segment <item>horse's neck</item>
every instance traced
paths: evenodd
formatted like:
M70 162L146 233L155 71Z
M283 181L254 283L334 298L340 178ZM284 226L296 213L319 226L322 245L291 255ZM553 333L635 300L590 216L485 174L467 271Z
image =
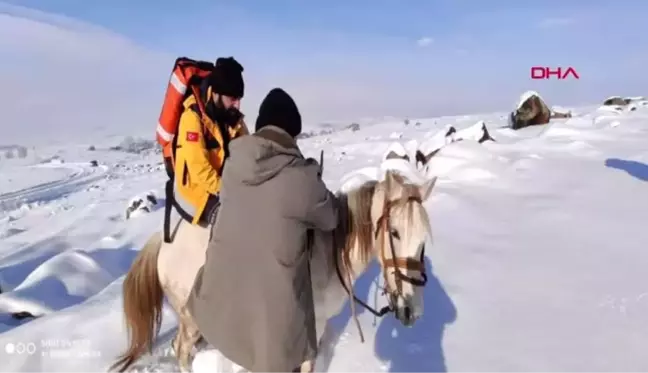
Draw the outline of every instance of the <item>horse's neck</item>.
M332 263L335 264L335 259L340 259L340 272L344 285L341 281L338 274L338 269L335 265L329 266L328 273L328 280L325 287L319 289L315 294L318 311L318 318L320 322L324 322L340 312L346 301L350 299L350 295L348 291L352 291L356 280L366 269L369 263L365 262L359 252L360 248L355 242L350 249L347 263L343 265L342 256L344 254L340 252L333 257Z
M327 246L333 248L326 257L326 265L312 268L312 275L318 276L321 281L313 286L316 306L317 331L320 338L328 319L340 313L346 301L350 299L348 291L353 289L353 285L358 277L365 271L368 265L361 254L361 246L357 240L349 243L350 247L346 247L351 228L349 211L341 208L340 225L336 228L333 242L329 242ZM338 193L338 198L343 205L347 205L348 201L346 194ZM344 284L340 281L338 273L339 268ZM343 254L348 249L348 255ZM343 260L346 256L348 261Z

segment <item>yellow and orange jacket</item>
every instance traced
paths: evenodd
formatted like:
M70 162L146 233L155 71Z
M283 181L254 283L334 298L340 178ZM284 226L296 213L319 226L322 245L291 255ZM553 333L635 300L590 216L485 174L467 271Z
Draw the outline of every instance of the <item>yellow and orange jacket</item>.
M190 95L183 103L184 110L180 118L177 133L177 143L175 152L174 171L175 176L174 185L174 193L175 205L180 215L193 224L198 224L209 199L218 195L220 191L221 174L225 159L225 153L223 135L218 125L206 115L200 115L195 95ZM242 118L237 125L228 129L230 140L250 133ZM212 96L209 91L207 97Z

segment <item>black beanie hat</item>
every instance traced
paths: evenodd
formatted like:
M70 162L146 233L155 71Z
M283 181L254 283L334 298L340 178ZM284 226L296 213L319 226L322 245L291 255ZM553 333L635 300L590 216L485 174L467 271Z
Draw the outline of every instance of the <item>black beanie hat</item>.
M302 125L301 116L296 104L289 94L280 88L275 88L270 91L261 104L256 121L255 131L257 131L268 125L272 125L281 128L294 138L300 134L302 129Z
M242 73L244 70L241 64L232 57L223 58L222 57L217 59L215 66L209 78L209 83L211 86L214 93L237 98L242 98L244 95L244 83Z

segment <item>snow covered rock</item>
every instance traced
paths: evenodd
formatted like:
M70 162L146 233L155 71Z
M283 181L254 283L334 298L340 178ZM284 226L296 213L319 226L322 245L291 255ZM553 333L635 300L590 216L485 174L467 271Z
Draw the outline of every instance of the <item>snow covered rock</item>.
M604 101L602 105L607 106L613 106L624 105L627 103L619 96L613 96L609 97L605 100Z
M471 140L476 141L480 143L487 141L495 141L491 136L486 125L485 121L479 121L473 125L469 127L456 132L454 135L454 141L465 140Z
M620 96L611 96L606 99L603 103L604 106L624 106L630 104L633 100L633 98L624 98ZM638 97L636 98L640 99L642 98Z
M134 138L129 136L125 138L116 146L111 147L109 150L127 152L125 153L140 154L152 150L156 150L157 143L153 141L139 138Z
M27 157L28 151L26 147L19 145L11 145L7 146L0 146L0 160L3 156L6 159L22 159Z
M409 162L411 159L405 147L399 142L394 142L389 146L387 150L382 157L382 161L389 159L402 159Z
M417 169L425 173L427 164L432 157L446 145L456 141L457 131L455 127L451 125L446 125L445 128L437 132L433 135L427 138L423 139L417 148L414 159L414 163Z
M361 128L360 124L358 123L351 123L347 128L349 129L353 132L359 131Z
M484 121L480 120L473 125L464 129L458 130L452 125L448 125L443 129L437 132L433 135L423 140L420 145L415 145L414 155L410 156L419 176L423 178L430 174L430 161L441 149L450 144L460 141L469 140L480 144L489 141L496 141L491 135Z
M425 181L424 176L417 170L414 155L418 143L414 140L407 143L406 146L399 142L393 142L385 152L382 158L381 163L378 167L366 167L351 171L342 177L340 191L347 192L369 181L377 181L384 180L385 175L389 171L397 172L411 182L421 184Z
M603 103L599 110L604 111L615 111L619 112L628 111L636 111L639 106L643 106L647 103L644 97L640 96L632 97L610 96Z
M151 191L143 196L137 196L133 198L129 201L128 206L126 210L126 220L142 215L140 214L148 213L152 212L158 204L158 200L154 192Z

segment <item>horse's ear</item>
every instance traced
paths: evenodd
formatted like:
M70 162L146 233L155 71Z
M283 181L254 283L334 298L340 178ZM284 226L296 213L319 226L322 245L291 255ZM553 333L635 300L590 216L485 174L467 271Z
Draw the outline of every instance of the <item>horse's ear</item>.
M419 190L422 197L422 200L425 201L429 198L437 180L436 176L431 179L427 181L419 187Z

